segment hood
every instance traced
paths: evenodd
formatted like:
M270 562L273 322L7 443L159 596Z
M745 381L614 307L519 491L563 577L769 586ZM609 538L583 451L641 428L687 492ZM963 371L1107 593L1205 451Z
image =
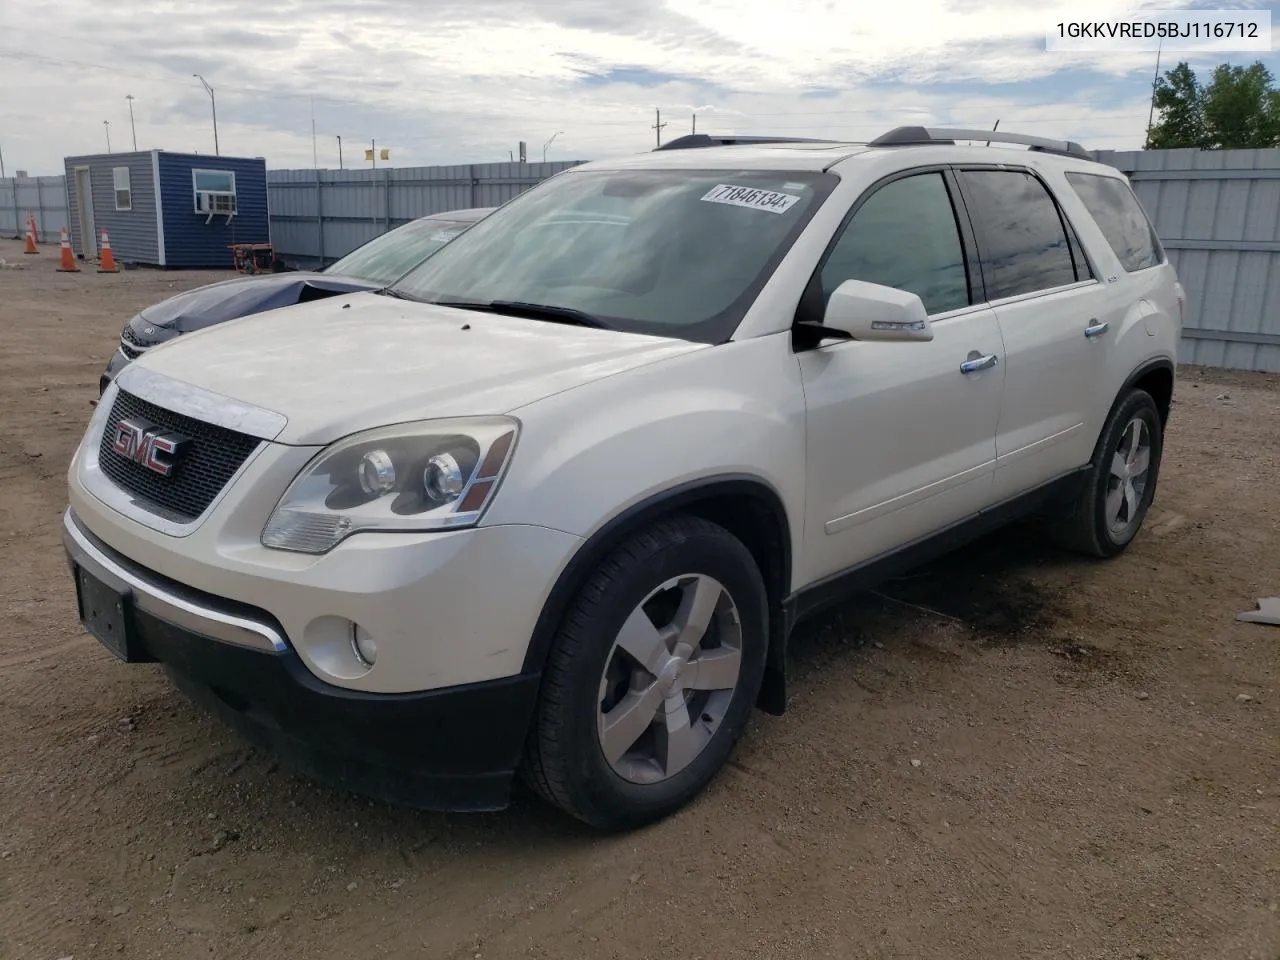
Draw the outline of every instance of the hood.
M316 301L180 337L143 355L133 365L280 414L289 421L277 442L321 445L358 430L419 419L507 413L525 404L638 366L710 347L705 344L447 308L364 293Z
M133 323L136 328L139 321L145 325L142 330L133 329L135 335L143 334L146 326L181 333L187 333L237 318L297 303L315 294L330 295L373 289L378 285L358 278L311 272L287 272L239 277L207 285L174 296L142 310ZM156 339L168 339L163 334Z

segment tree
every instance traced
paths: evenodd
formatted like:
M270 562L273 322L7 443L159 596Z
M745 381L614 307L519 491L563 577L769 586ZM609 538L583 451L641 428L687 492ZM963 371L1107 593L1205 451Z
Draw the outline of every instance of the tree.
M1205 146L1205 129L1203 111L1205 95L1195 74L1184 60L1168 72L1157 83L1153 96L1155 106L1160 112L1160 121L1149 130L1145 149L1161 149Z
M1262 148L1276 146L1280 141L1280 93L1274 90L1272 74L1260 61L1247 68L1222 65L1216 69L1211 83L1205 92L1203 114L1207 145L1211 148Z
M1206 149L1261 148L1280 146L1280 92L1273 88L1274 77L1260 61L1246 68L1223 64L1216 68L1207 87L1201 87L1196 75L1184 60L1158 80L1153 95L1153 101L1161 120L1149 130L1146 149L1186 147Z

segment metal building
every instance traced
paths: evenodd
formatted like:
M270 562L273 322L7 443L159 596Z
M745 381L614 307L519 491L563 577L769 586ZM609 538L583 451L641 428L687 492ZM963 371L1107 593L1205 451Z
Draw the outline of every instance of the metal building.
M106 229L114 257L118 262L174 268L232 267L231 244L270 242L265 160L151 150L64 158L71 246L78 257L90 259L98 256L101 233Z

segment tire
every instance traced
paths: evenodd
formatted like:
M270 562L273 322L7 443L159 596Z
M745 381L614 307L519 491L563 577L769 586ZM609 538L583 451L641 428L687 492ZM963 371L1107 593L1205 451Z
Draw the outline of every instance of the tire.
M1050 536L1060 547L1085 555L1100 558L1112 558L1126 550L1140 529L1155 495L1163 447L1163 429L1159 411L1152 397L1144 391L1136 389L1126 395L1107 420L1093 460L1079 491L1063 513L1050 520ZM1133 430L1145 435L1147 442L1146 473L1132 478L1132 500L1124 493L1125 479L1112 472L1121 468L1115 457L1127 458ZM1112 523L1118 488L1125 512L1115 519L1124 521L1122 525Z
M714 778L742 736L762 683L767 651L768 604L763 578L747 548L723 528L699 518L682 516L663 520L617 547L600 565L572 601L549 652L523 767L525 779L546 800L587 824L606 831L632 829L663 818L687 804ZM691 651L660 634L670 612L677 625L685 609L709 610L712 595L719 597L699 646ZM641 724L648 706L656 703L652 719L626 754L618 756L618 749ZM733 689L684 691L684 686L724 684L735 658L738 664ZM631 724L615 722L632 707ZM672 666L672 648L687 661ZM644 612L640 605L658 590ZM605 742L611 745L614 758L605 755ZM692 697L681 712L681 697ZM680 636L693 637L696 626ZM662 591L675 580L681 585ZM700 622L696 613L685 619Z

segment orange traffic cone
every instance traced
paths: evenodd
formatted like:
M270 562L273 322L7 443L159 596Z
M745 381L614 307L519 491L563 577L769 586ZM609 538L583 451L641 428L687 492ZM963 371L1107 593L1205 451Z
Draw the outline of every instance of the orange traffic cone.
M70 244L67 228L63 226L61 234L60 266L56 268L57 272L79 272L79 268L75 260Z
M101 249L100 264L98 270L99 273L114 273L119 272L114 260L109 241L107 231L104 229L101 234Z
M26 234L24 254L38 254L34 232L34 228L29 222Z

